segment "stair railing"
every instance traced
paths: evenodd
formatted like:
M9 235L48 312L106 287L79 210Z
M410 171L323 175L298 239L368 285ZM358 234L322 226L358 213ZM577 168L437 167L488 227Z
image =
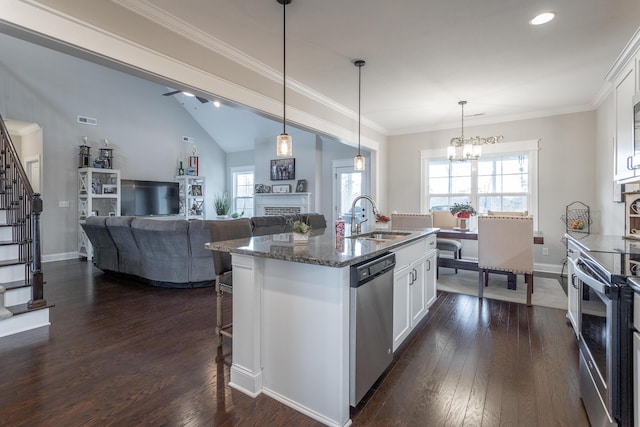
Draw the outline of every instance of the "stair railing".
M40 193L35 193L20 160L2 117L0 115L0 196L2 200L2 206L7 212L7 224L11 225L13 241L19 243L18 260L25 265L25 283L31 286L31 299L28 303L28 308L39 308L47 305L43 292L44 281L41 266L41 227L40 218L43 208L43 203Z

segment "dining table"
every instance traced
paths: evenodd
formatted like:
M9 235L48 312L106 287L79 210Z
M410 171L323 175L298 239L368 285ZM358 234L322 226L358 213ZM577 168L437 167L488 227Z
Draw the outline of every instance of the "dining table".
M474 260L459 258L457 259L438 256L438 267L458 269L474 271L478 271L478 262ZM457 228L449 229L441 228L437 233L437 238L442 238L460 240L478 240L478 234L477 229L467 229L465 230ZM490 273L505 274L508 276L508 289L516 290L516 275L512 273L499 270L489 270ZM544 244L544 237L542 232L534 231L533 236L533 244Z

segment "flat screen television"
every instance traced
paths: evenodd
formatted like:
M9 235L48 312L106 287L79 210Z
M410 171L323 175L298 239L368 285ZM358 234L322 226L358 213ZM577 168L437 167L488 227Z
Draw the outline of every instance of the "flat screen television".
M172 215L179 215L179 184L175 182L143 181L138 180L121 180L121 215L126 216Z

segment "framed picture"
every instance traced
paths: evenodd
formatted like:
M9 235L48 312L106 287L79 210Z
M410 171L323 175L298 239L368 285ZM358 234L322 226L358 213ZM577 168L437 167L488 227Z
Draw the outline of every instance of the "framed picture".
M102 188L103 192L103 194L117 194L117 185L115 184L103 184Z
M302 179L297 181L296 190L296 192L307 192L307 181L306 179Z
M285 184L281 185L273 185L272 187L273 193L290 193L291 191L291 185L289 184Z
M202 196L202 186L199 184L194 184L192 185L191 186L191 195L194 196Z
M285 159L281 159L271 160L270 178L272 181L279 180L291 180L295 179L295 158L287 158Z
M264 193L264 185L262 184L254 184L254 194Z

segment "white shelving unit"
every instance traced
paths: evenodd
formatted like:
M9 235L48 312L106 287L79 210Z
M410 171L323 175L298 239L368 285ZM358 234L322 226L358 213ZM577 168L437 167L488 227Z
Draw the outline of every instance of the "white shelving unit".
M113 169L89 168L79 168L78 173L78 251L79 255L91 260L93 256L93 250L91 244L83 230L80 224L84 223L87 217L96 215L105 216L109 215L114 216L119 216L121 211L121 200L120 171Z
M205 200L205 177L201 176L185 176L177 176L176 180L179 184L180 209L179 213L186 219L204 219L206 205Z

